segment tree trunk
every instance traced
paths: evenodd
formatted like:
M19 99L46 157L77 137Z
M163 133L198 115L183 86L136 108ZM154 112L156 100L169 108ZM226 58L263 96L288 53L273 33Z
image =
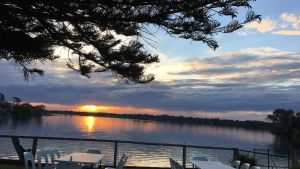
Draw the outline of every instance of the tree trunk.
M25 152L24 148L20 145L19 138L17 137L11 137L12 142L14 147L16 151L20 161L24 161L24 157L23 153Z

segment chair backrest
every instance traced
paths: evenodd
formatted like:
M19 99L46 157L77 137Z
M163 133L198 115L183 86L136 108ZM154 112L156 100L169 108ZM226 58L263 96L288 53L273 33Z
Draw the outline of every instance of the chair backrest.
M101 151L97 149L90 149L86 151L86 153L97 154L101 154Z
M249 169L250 165L249 163L245 163L241 165L240 168L241 169Z
M28 169L28 161L31 161L32 169L36 169L34 156L33 155L31 152L25 152L23 153L24 157L24 165L25 169Z
M117 166L116 165L116 169L124 169L124 167L127 161L128 157L128 155L127 157L124 153L124 156L123 154Z
M234 160L232 163L232 167L236 168L234 169L239 169L240 163L242 163L238 160Z
M177 162L171 158L169 158L170 162L171 169L183 169L183 167Z
M260 167L256 166L251 166L250 169L260 169Z
M38 163L38 169L42 169L42 162L41 164L42 158L44 158L45 162L45 168L49 168L49 164L48 155L49 154L47 149L38 149L36 152Z
M58 165L56 167L56 169L81 169L81 166L79 164L75 163L63 163L62 162L58 163Z
M55 154L53 155L57 155L58 158L60 158L60 154L59 149L53 148L49 149Z
M58 149L53 148L49 148L45 150L46 154L48 154L50 156L51 162L51 168L54 168L55 163L54 158L55 160L55 156L59 158L60 157L60 153Z
M209 161L207 157L201 156L197 156L199 157L193 157L193 160L200 161Z

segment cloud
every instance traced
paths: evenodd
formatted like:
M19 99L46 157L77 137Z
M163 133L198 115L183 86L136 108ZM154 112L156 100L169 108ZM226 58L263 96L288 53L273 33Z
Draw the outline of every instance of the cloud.
M296 29L300 29L300 16L295 15L297 14L289 13L284 13L280 15L280 18L282 22L286 22L292 24L292 28Z
M186 77L197 79L215 81L219 82L234 83L241 83L255 85L263 84L286 83L291 81L291 79L296 79L299 81L296 83L300 83L299 77L300 63L300 53L294 52L283 51L278 49L267 47L263 47L259 48L247 48L243 50L225 53L219 52L213 57L198 59L192 59L186 60L187 67L190 68L180 72L172 73Z
M280 30L282 31L277 31L272 33L272 34L281 35L294 36L294 35L299 36L300 34L300 30Z
M157 81L163 81L167 82L173 79L175 79L179 77L174 74L175 75L170 75L170 72L179 72L187 69L187 65L183 64L183 59L180 57L171 57L163 53L159 52L157 52L159 56L160 60L160 62L155 64L149 65L151 66L146 67L146 74L150 74L151 73L155 75Z
M240 36L247 36L253 34L255 34L255 31L245 30L241 30L236 33Z
M276 48L270 47L259 47L257 48L247 48L243 49L238 52L240 54L248 55L265 56L263 57L270 56L274 57L277 56L291 56L296 57L300 56L300 53L296 52L284 51Z
M159 83L155 84L149 88L134 88L134 91L130 86L120 89L108 89L104 86L100 87L90 86L83 87L66 85L59 86L49 85L32 85L25 87L23 85L5 86L0 88L3 93L7 95L17 95L27 101L34 102L43 102L54 106L58 104L63 105L78 105L87 103L111 107L113 111L118 112L123 107L123 113L138 113L138 109L142 113L146 113L142 110L147 110L158 114L175 113L175 115L182 115L191 116L198 112L216 112L223 113L235 111L271 111L277 107L292 108L296 110L300 108L297 99L300 96L299 92L300 86L295 85L290 87L286 87L277 85L271 87L266 85L235 85L224 83L220 84L206 83L197 82L190 84L180 80L171 84Z
M232 115L241 119L247 119L252 116L256 119L263 119L267 113L269 113L276 108L289 108L299 112L300 106L298 101L300 96L300 53L282 50L270 47L261 47L259 48L247 48L239 51L225 52L220 51L209 57L193 58L185 60L179 57L170 58L169 56L162 54L162 65L153 65L152 70L159 75L158 80L149 84L143 85L134 84L128 85L112 80L104 75L94 74L94 78L89 79L67 70L63 69L64 65L45 66L47 73L44 77L28 82L23 81L22 76L18 71L6 62L0 62L1 81L0 86L0 93L4 93L8 99L16 95L26 101L37 103L45 103L46 105L55 109L77 109L78 105L89 104L101 105L107 108L110 112L137 113L170 114L177 115L194 116L217 117L228 118ZM233 115L240 113L240 115Z
M262 19L262 21L260 23L256 22L252 22L246 25L245 26L246 29L253 29L259 32L264 33L269 32L275 29L276 25L277 25L277 21L273 20L269 18L264 18L266 19Z
M261 22L260 23L256 22L252 22L246 25L245 26L245 30L241 31L240 30L237 34L240 36L247 36L254 33L253 30L254 30L261 33L271 33L277 35L285 35L289 36L296 35L300 35L300 17L293 13L288 13L286 12L281 14L277 20L273 19L269 17L263 18Z
M241 36L245 36L249 35L249 33L244 31L239 31L237 34Z

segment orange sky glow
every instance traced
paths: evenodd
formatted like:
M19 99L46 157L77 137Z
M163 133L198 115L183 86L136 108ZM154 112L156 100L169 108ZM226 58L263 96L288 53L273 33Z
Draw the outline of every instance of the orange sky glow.
M153 108L138 108L130 106L123 106L103 105L89 104L73 105L53 104L47 103L35 102L30 104L37 105L45 105L48 110L68 110L84 112L97 112L116 113L139 113L154 114L158 114L161 110Z

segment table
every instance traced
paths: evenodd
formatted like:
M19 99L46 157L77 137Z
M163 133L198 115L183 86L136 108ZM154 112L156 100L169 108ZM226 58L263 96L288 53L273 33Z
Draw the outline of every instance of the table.
M191 163L197 167L197 168L202 169L235 169L232 167L227 165L220 162L210 161L203 161L191 160Z
M104 154L98 154L84 153L80 153L76 152L69 155L63 156L54 160L57 162L70 162L74 163L91 164L96 164L100 163L100 161L104 158ZM72 157L72 162L70 159L71 155Z

